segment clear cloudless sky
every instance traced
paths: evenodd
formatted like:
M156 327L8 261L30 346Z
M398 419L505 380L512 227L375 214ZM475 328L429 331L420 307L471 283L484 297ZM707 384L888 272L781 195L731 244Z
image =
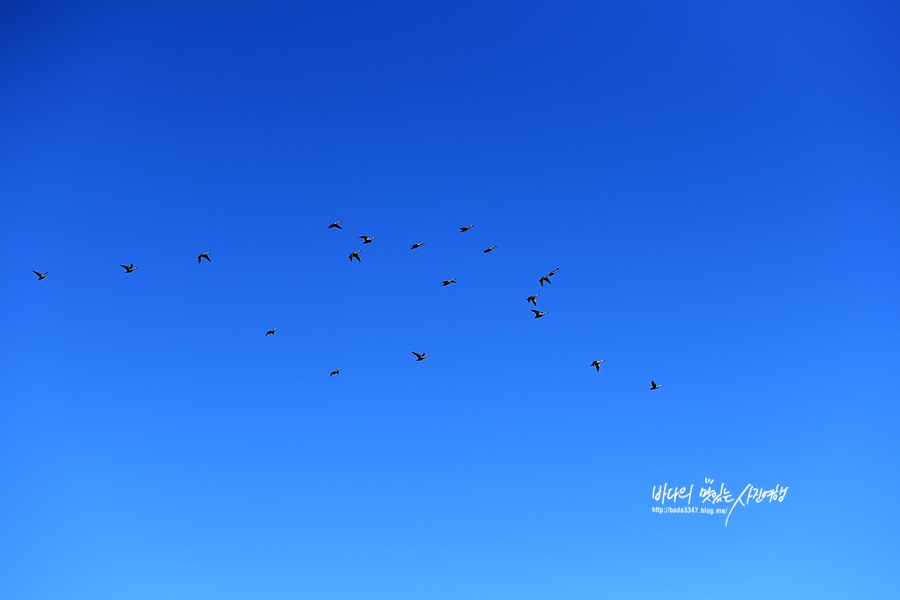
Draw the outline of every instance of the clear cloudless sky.
M295 599L900 598L899 493L900 8L893 2L64 2L11 0L0 5L0 599ZM789 486L783 501L739 507L730 515L654 514L653 486L694 486L693 508L706 478L738 495L747 486ZM535 320L524 298L536 293L545 317ZM558 267L550 286L537 280Z

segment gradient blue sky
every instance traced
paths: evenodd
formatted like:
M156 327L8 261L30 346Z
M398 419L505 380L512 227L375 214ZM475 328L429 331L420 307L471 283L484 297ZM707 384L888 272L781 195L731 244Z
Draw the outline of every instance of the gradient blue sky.
M900 598L897 498L900 260L900 8L889 2L498 3L326 2L259 5L239 2L3 2L0 18L0 599L293 599ZM790 487L783 503L738 508L726 528L720 516L651 514L653 485L695 485L694 506L705 477L738 493L747 484ZM524 297L535 293L546 318L534 320ZM538 277L557 267L552 286L538 287ZM347 254L362 247L362 263L348 263Z

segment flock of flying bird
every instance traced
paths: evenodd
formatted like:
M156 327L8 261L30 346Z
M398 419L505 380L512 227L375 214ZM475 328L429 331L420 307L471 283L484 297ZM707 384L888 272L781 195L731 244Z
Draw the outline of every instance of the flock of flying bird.
M539 283L542 288L546 284L551 284L551 277L559 272L559 267L539 279ZM211 263L210 252L200 253L197 258L198 264L205 260ZM355 258L357 262L361 262L360 254L361 250L357 250L348 255L351 264ZM138 268L132 263L128 265L120 264L127 274L133 273ZM526 302L530 303L536 307L539 293L526 297ZM535 309L531 309L535 319L541 318L549 313ZM596 360L589 364L599 372L602 364L606 359ZM375 236L370 237L362 234L359 238L363 240L363 245L373 243ZM413 351L412 353L416 358L419 363L430 355ZM36 270L32 271L41 281L48 276L49 272L42 273ZM340 226L341 221L336 221L328 225L328 229L344 229ZM457 283L455 277L441 282L442 287ZM651 391L661 388L662 384L651 381ZM468 231L475 226L472 224L459 228L462 233ZM412 244L411 249L416 249L426 244L424 241ZM266 331L265 336L274 335L278 328L274 328ZM498 247L493 245L483 251L486 255ZM330 372L329 377L340 374L341 369L336 369Z

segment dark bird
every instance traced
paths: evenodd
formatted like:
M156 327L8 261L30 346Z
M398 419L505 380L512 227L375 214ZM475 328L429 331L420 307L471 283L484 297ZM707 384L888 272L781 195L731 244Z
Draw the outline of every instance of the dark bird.
M374 236L370 237L363 235L358 237L361 237L359 238L364 240L362 244L368 244L372 242L375 238Z
M539 281L540 284L543 288L544 282L551 285L550 277L551 277L557 273L558 273L559 269L558 267L557 269L542 277Z
M328 228L333 228L342 229L342 227L340 225L341 221L335 221L328 226Z
M42 280L47 277L48 273L48 272L43 273L43 274L35 270L33 270L33 273L37 274L38 280Z
M349 255L350 262L352 263L353 260L355 257L358 262L362 262L361 261L359 254L360 250L353 252Z
M599 373L600 370L600 364L606 361L603 359L601 360L596 360L592 362L590 366L594 366Z
M424 241L413 244L411 247L411 249L415 249L420 247L426 243Z
M457 283L455 278L451 278L453 279L443 281L442 284L442 286L446 286L455 283Z
M535 294L537 295L528 296L530 297L526 298L526 302L529 302L536 306L536 298L541 294Z
M661 384L656 384L656 382L655 381L651 381L651 386L650 391L655 390L660 388L664 386Z
M275 329L268 330L265 335L266 336L270 335L274 335L277 330L277 328L273 328Z
M430 355L423 353L412 352L416 357L416 362L421 361L428 357Z
M207 261L211 262L211 260L210 255L209 257L210 252L205 252L200 254L197 258L198 262L199 265L205 257Z
M540 318L546 315L547 313L548 312L543 312L532 308L532 312L536 314L534 318Z
M497 248L497 247L498 246L494 245L488 248L483 251L485 253L489 253L493 250Z
M340 369L336 369L331 372L329 376L332 377L330 376L336 375L340 373Z
M461 232L465 232L471 229L475 225L467 225L469 226L461 227L460 230Z
M121 267L125 269L126 273L131 273L138 268L132 264L128 265L120 265Z

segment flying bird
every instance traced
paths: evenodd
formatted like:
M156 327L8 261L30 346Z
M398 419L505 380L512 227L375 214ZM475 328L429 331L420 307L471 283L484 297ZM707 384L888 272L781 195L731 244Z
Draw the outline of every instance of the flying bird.
M471 228L475 226L473 225L470 224L470 225L464 227L460 227L460 231L463 232L465 232L471 229Z
M350 262L352 263L353 260L355 257L358 262L362 262L361 261L359 254L360 250L353 252L349 255Z
M362 244L368 244L372 242L375 238L374 236L370 237L363 235L358 237L361 237L359 238L364 240Z
M411 247L411 249L415 249L420 247L426 243L424 241L413 244Z
M331 372L329 376L332 377L330 376L336 375L340 373L340 369L336 369Z
M545 281L548 285L552 283L550 279L550 277L551 277L557 273L558 273L559 269L560 268L558 268L553 271L542 277L539 281L540 285L543 287Z
M548 312L543 312L532 308L532 312L536 314L534 318L540 318L546 315L547 313Z
M199 265L205 257L207 261L211 262L211 260L210 255L209 257L210 252L205 252L200 254L197 258L198 262Z
M132 264L128 265L119 265L123 268L124 268L126 273L131 273L138 268Z
M655 390L660 388L664 386L661 384L656 384L656 382L651 380L651 386L650 391Z
M342 227L340 225L341 221L335 221L328 226L328 228L333 228L342 229Z
M277 328L273 328L275 329L268 330L265 335L266 336L270 335L274 335L277 330Z
M596 360L592 362L590 366L594 366L599 373L600 370L600 364L606 361L603 359L601 360Z
M530 297L526 298L526 302L529 302L536 306L536 298L541 294L535 294L537 295L528 296Z
M43 274L35 270L32 271L37 275L38 279L38 280L42 280L47 277L48 273L49 272L44 272Z
M488 248L483 251L485 253L489 253L493 250L497 248L497 247L498 246L494 245Z
M455 283L457 283L455 278L451 278L453 279L443 281L442 284L442 286L446 286Z
M416 356L416 362L421 361L428 357L430 355L423 353L418 353L413 351L412 353Z

